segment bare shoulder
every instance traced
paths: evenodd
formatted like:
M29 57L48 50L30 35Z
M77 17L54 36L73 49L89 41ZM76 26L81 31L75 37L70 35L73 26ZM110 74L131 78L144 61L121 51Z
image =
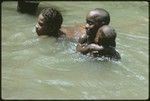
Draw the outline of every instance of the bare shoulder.
M87 35L86 34L82 34L79 38L78 42L82 44L86 42L87 40Z
M73 36L74 32L73 27L66 26L62 26L60 30L64 33L65 33L66 37L69 38L73 38Z
M79 35L80 36L86 33L85 32L84 25L83 27L80 23L80 25L70 26L63 26L61 27L61 31L65 33L67 38L71 39L75 37L77 32Z

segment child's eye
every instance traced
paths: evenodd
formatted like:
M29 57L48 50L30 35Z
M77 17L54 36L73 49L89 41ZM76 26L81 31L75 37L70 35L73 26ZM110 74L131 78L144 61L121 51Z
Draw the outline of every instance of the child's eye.
M94 24L92 22L88 22L89 26L90 25Z
M93 25L94 23L94 22L87 20L87 22L89 25Z

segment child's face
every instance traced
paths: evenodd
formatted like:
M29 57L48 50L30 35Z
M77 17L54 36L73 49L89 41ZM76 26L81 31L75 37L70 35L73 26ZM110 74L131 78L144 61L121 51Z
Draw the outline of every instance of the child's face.
M86 27L85 25L86 29L86 33L89 35L96 34L97 31L99 27L100 27L99 22L97 18L98 17L97 13L98 12L92 11L87 15L86 20Z
M45 20L43 16L41 15L43 14L40 14L37 21L36 27L36 31L39 36L42 35L47 35L49 30L49 28L45 22Z

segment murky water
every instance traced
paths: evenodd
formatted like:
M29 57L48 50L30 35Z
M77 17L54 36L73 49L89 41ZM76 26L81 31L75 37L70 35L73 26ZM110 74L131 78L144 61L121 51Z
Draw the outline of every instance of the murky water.
M68 26L83 23L85 23L85 16L91 9L100 7L105 9L109 11L111 16L111 21L110 25L114 27L118 33L117 40L117 49L123 59L119 62L104 62L88 58L75 52L76 41L57 41L52 38L38 38L34 30L34 26L36 23L37 16L34 16L26 14L21 14L16 11L17 3L15 2L2 2L2 16L1 14L2 21L1 41L2 49L2 90L2 98L5 99L148 99L148 84L149 86L148 77L148 61L149 57L148 52L148 42L149 38L148 25L149 20L148 7L148 2L79 2L58 2L40 2L39 11L44 8L49 7L55 7L61 10L64 18L63 24Z

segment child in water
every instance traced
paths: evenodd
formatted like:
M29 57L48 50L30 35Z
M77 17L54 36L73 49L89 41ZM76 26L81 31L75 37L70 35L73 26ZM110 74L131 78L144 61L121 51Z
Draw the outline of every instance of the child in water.
M36 34L37 32L38 36L42 36L44 35L52 37L56 37L57 38L62 37L66 34L64 33L60 30L63 20L62 14L57 10L53 8L46 8L48 9L43 9L39 15L38 18L36 26Z
M78 31L82 33L83 33L81 29L84 29L79 26L72 26L74 27L66 26L62 26L63 20L62 14L59 12L61 11L59 11L54 8L45 8L47 9L43 9L39 15L37 21L36 28L36 32L38 36L46 36L58 38L64 38L64 37L69 39L73 39L75 35L76 32Z
M86 54L90 53L91 54L95 57L99 56L100 57L104 56L113 59L117 60L121 59L120 55L119 54L115 49L116 45L115 38L116 40L116 33L112 27L108 26L108 25L110 21L110 17L109 13L105 10L100 8L93 9L95 10L90 11L86 18L86 23L85 27L86 33L82 34L78 41L77 48L76 46L77 51L81 52L82 54Z

